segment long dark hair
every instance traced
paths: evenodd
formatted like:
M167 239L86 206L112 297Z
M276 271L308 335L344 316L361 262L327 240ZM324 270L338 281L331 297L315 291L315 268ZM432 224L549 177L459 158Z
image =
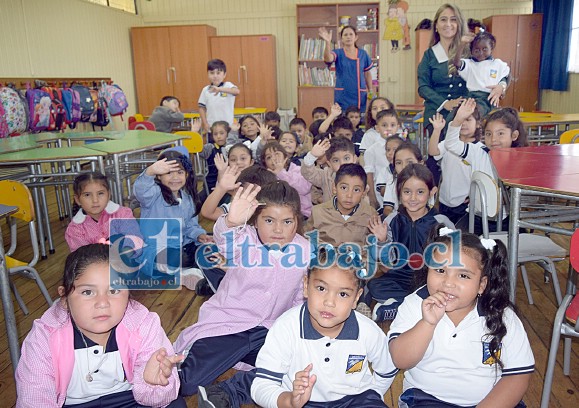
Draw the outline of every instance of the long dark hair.
M504 310L510 308L517 314L516 309L509 299L510 280L508 270L508 254L505 245L498 239L492 250L488 250L483 246L479 237L473 234L457 231L460 235L460 247L462 252L478 261L482 271L481 278L486 277L487 281L486 287L478 300L478 306L485 318L488 331L487 337L490 337L490 353L493 358L502 369L504 364L500 359L500 347L502 340L507 335L507 328L503 320ZM438 223L431 231L429 243L442 243L449 246L453 243L450 235L440 236L440 229L446 226ZM422 270L415 272L415 282L417 288L427 283L428 268L426 265Z
M297 224L296 234L303 234L303 219L301 211L301 206L299 193L285 181L278 180L262 187L256 198L261 203L266 204L258 206L252 217L251 217L248 224L255 225L257 218L263 209L269 206L282 206L289 207L292 211L297 220Z
M517 139L512 142L511 147L519 147L528 146L527 133L523 123L520 119L517 110L511 107L506 107L494 111L485 118L483 127L486 131L486 127L490 122L497 121L501 122L509 128L513 132L518 131L519 135Z
M176 160L183 168L187 174L185 184L183 188L192 198L195 208L195 212L193 216L195 216L199 213L201 206L201 202L197 191L195 174L189 157L184 156L180 152L173 150L167 150L162 152L158 157L158 160L167 159L167 161ZM167 204L172 206L179 205L179 201L174 196L171 190L160 182L157 176L154 181L160 187L163 198Z

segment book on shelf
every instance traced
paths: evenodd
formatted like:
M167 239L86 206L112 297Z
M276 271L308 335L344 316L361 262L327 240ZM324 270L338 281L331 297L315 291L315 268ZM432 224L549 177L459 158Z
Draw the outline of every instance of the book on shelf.
M323 56L325 47L325 42L320 38L306 38L304 34L302 34L300 39L299 54L299 60L323 60ZM336 48L332 42L332 49Z
M365 52L371 57L369 58L376 59L377 57L377 45L374 43L370 43L372 44L364 44L362 47Z
M326 67L322 68L314 67L308 67L306 63L304 63L299 65L298 75L299 79L299 86L322 86L335 87L335 72L334 68L330 68Z

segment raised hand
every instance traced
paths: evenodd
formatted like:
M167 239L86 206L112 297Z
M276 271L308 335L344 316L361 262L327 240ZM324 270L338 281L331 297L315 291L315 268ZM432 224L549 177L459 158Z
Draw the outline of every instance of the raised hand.
M279 151L274 151L271 163L273 167L274 168L268 169L270 170L275 174L277 174L285 169L285 166L288 159L285 157L283 153Z
M448 298L448 295L441 292L437 292L426 298L422 303L422 319L435 327L445 314L445 310Z
M231 131L234 132L238 133L240 128L240 123L235 120L230 126Z
M194 132L199 133L201 129L202 125L202 121L198 118L193 118L191 121L191 131Z
M227 191L231 191L239 187L242 184L236 182L240 174L240 172L237 165L233 164L230 166L226 166L226 167L220 179L219 178L219 183L220 187Z
M183 355L177 355L169 356L167 352L164 348L160 348L150 358L145 367L143 374L143 379L147 384L165 386L169 384L169 379L171 376L174 365L184 360L185 356Z
M461 124L472 115L477 106L475 101L473 98L469 98L462 103L457 112L453 121L457 123L457 124Z
M387 239L387 228L388 228L386 224L382 222L379 215L375 215L370 218L368 228L375 236L379 242L385 242Z
M311 394L317 378L316 375L310 375L313 366L311 362L305 369L296 373L295 378L293 382L293 386L291 400L291 406L294 408L301 408L308 402L311 397Z
M318 34L320 38L327 42L331 42L332 40L332 35L331 31L329 31L324 27L320 27L318 30Z
M466 44L470 44L473 40L476 34L468 32L462 36L461 37L461 43Z
M440 113L436 113L432 118L429 118L429 122L433 125L434 130L441 130L445 127L446 122L444 118Z
M342 109L339 104L335 103L331 106L330 112L331 110L330 115L335 118L341 115L342 113Z
M251 184L249 184L245 187L240 187L237 191L231 203L229 211L226 217L226 222L229 227L233 227L245 224L254 213L259 204L256 197L262 187Z
M329 137L328 139L324 139L317 142L312 148L310 152L313 155L318 158L324 155L329 148L330 146L330 142Z
M221 173L227 169L227 163L224 157L221 153L217 153L215 156L214 161L216 167L218 171L218 173Z
M265 144L271 141L275 140L271 133L273 133L272 129L264 124L260 124L259 129L259 131L261 139L261 144Z
M175 160L167 161L167 158L165 158L155 162L148 167L145 173L150 176L167 174L173 171L179 170L180 164Z

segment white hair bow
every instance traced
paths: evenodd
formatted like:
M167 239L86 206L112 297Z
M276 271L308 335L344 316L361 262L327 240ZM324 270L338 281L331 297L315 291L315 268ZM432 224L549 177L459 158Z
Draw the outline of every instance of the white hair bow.
M439 237L445 236L450 234L456 231L446 227L442 227L439 231Z
M481 238L480 241L484 248L488 250L493 250L493 249L496 245L496 241L492 239Z

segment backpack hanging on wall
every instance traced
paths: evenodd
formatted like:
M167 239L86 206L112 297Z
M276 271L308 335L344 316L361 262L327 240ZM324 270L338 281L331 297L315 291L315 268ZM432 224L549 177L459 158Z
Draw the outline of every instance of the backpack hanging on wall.
M28 111L26 108L26 101L22 99L19 93L9 85L5 87L0 87L0 106L1 104L4 112L2 116L7 126L8 135L17 135L26 131L28 127Z
M66 111L62 102L62 93L60 89L46 86L41 88L44 91L48 93L51 98L51 113L52 119L47 130L52 131L62 131L66 128L67 124L66 115Z
M102 131L109 123L109 116L107 110L106 103L104 99L100 97L100 93L95 84L95 88L90 89L91 96L95 107L95 109L90 121L93 127L93 130L96 130L95 127L100 126Z
M49 94L41 89L30 88L30 84L27 84L26 96L28 103L30 115L29 124L29 128L31 132L39 132L47 130L50 127L55 127L54 123L50 122L55 120L51 114L52 101Z
M89 88L83 85L77 84L73 84L71 89L79 93L79 102L81 115L80 120L82 122L89 122L91 115L93 115L95 108L94 103L91 96Z
M8 122L7 124L6 114L2 103L0 103L0 140L1 138L5 138L9 135Z
M105 101L107 110L110 115L113 116L121 115L127 110L128 104L126 96L120 87L116 85L108 85L105 81L101 81L101 85L99 89L99 98Z
M80 96L77 90L71 88L67 88L65 83L65 87L61 89L62 99L63 104L66 112L66 120L68 125L71 129L75 128L78 121L80 121L81 116L80 101Z

